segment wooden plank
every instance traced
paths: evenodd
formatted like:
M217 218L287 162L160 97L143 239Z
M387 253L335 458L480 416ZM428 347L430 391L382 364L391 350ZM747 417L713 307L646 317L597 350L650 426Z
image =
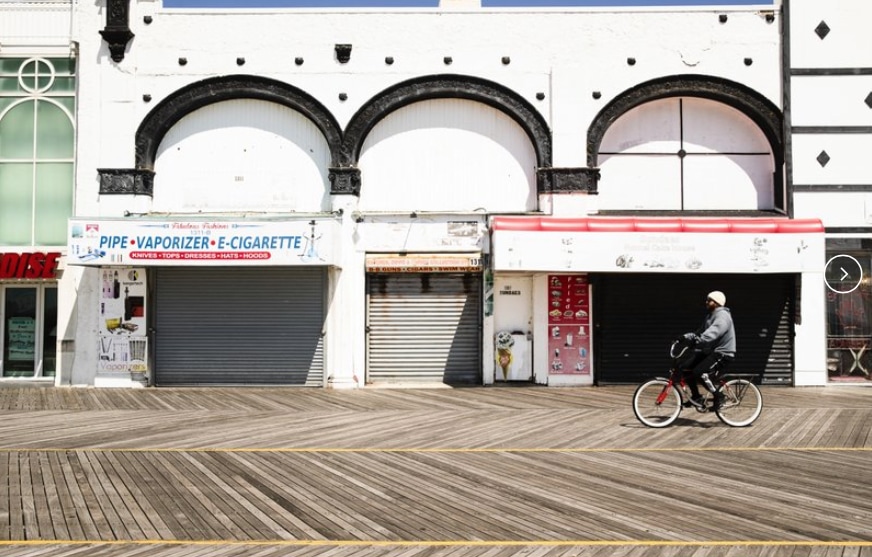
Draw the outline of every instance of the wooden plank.
M84 456L77 452L67 452L70 475L67 479L68 483L75 485L78 496L75 501L77 515L82 516L82 522L87 540L107 540L114 539L106 516L89 481L89 473L82 461ZM71 491L75 490L71 486Z
M6 481L0 481L0 540L6 540L11 539L12 534L12 528L13 514L20 516L17 506L20 502L20 494L13 493L12 482L18 480L13 478L13 472L10 466L10 460L13 456L18 457L16 453L0 452L0 478Z
M76 475L70 462L70 454L65 451L49 453L49 457L54 460L53 465L60 501L63 511L63 518L68 526L71 540L99 539L99 532L90 514L82 504L84 497L76 478Z
M19 467L17 471L20 484L22 508L23 526L20 539L28 540L39 539L40 534L37 514L38 510L38 505L36 498L35 489L39 487L38 478L36 487L34 484L34 479L32 474L33 468L32 461L36 459L39 455L35 453L19 454Z
M43 487L46 495L47 511L51 522L53 533L53 539L81 539L81 530L77 528L75 508L66 489L66 482L59 464L56 453L46 453L40 460L41 469L43 480ZM70 532L76 532L75 536Z
M136 539L128 531L127 526L128 518L123 503L115 489L110 475L111 467L108 474L104 468L102 454L80 451L79 453L81 463L96 505L91 512L95 512L98 508L102 519L100 522L106 524L102 539L112 540Z

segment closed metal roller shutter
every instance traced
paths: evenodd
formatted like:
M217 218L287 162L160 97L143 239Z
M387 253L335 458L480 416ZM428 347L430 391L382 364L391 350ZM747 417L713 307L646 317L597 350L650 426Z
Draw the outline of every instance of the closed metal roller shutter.
M159 386L182 385L279 385L324 386L322 325L324 321L326 271L320 268L260 268L160 269L156 271L155 292L155 360L156 382Z
M594 277L595 353L597 381L601 383L638 383L648 378L667 373L671 363L668 353L669 344L676 336L699 327L705 315L704 301L707 293L713 290L723 290L735 324L737 337L737 357L730 370L737 373L758 373L763 384L791 385L793 380L793 313L795 293L795 276L777 274L755 275L706 275L634 274L630 275L599 275Z
M481 382L481 275L476 273L440 273L402 274L367 274L368 310L367 381L372 382L409 381L432 382L436 381L451 384L475 384Z

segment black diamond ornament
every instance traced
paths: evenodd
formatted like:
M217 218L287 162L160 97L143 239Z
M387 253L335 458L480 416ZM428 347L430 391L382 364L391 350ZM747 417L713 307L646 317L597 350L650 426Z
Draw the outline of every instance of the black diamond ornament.
M827 151L820 151L822 152L818 155L816 159L821 166L821 167L825 167L828 163L830 160L830 156L825 152Z
M815 32L819 37L822 41L829 33L830 29L827 24L822 20L815 29Z
M866 103L869 108L872 108L872 93L871 91L867 97L866 97L864 102Z

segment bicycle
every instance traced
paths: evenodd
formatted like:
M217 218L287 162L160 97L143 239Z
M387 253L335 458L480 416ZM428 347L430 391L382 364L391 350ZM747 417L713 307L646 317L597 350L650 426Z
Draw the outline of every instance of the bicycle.
M674 361L668 377L657 377L638 386L633 396L633 410L638 420L647 427L658 428L667 427L676 421L683 407L692 407L702 414L713 410L723 423L733 427L744 427L753 423L761 415L763 403L761 392L751 380L755 378L755 374L726 374L719 379L716 387L710 382L707 373L702 376L712 390L705 389L705 402L701 408L690 403L691 393L677 362L691 345L686 341L680 339L673 342L669 353ZM722 395L722 402L716 408L713 404L713 391Z

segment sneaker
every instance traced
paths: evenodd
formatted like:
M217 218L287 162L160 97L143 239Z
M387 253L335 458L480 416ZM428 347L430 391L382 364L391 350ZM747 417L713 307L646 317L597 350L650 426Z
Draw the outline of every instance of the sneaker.
M715 410L719 408L723 403L725 399L724 395L720 392L715 392L713 398L713 402L712 409Z

